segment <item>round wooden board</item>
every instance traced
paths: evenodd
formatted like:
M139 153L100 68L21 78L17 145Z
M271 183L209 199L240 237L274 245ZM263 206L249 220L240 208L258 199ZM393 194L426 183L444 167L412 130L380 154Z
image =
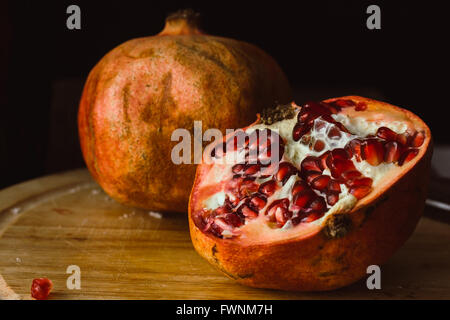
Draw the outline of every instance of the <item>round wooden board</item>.
M55 283L50 299L392 299L450 299L450 228L446 224L423 218L413 236L386 265L382 266L382 290L367 290L365 279L348 287L331 292L313 293L297 293L249 288L237 284L217 271L198 255L191 245L186 214L166 214L159 218L147 211L125 207L112 200L95 184L86 170L81 169L29 181L0 191L0 299L30 299L30 287L33 278L48 277ZM69 274L65 272L69 265L78 265L81 271L81 290L68 290L66 283Z

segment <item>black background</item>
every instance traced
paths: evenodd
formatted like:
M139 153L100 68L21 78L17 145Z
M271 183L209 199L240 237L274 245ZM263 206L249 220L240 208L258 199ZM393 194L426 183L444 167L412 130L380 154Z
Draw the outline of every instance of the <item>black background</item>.
M447 63L449 31L444 8L440 3L401 1L382 2L378 1L273 1L269 2L243 1L213 1L180 3L165 1L13 1L0 4L0 37L2 49L0 59L0 188L44 174L84 166L77 139L76 114L83 84L88 72L105 53L121 43L132 38L156 34L163 28L165 15L181 8L193 8L201 13L203 29L209 33L248 41L261 47L277 60L287 75L295 91L296 102L350 94L358 94L380 99L410 109L424 119L431 127L436 143L450 143L446 114L448 84ZM366 25L366 7L371 4L378 4L381 8L382 30L367 30ZM66 9L72 3L81 7L81 30L67 30L66 25Z

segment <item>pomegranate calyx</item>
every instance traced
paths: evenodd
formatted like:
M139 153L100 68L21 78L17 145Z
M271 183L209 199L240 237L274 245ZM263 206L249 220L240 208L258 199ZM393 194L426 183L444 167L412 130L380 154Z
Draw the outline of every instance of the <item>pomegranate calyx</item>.
M287 104L285 105L278 105L274 108L266 108L262 111L260 119L261 123L268 125L270 125L276 122L281 121L287 119L292 119L295 115L295 110L296 108L291 104Z
M165 21L165 26L163 30L158 34L162 36L165 35L177 35L198 34L202 34L199 25L200 18L200 14L191 9L182 9L168 15Z

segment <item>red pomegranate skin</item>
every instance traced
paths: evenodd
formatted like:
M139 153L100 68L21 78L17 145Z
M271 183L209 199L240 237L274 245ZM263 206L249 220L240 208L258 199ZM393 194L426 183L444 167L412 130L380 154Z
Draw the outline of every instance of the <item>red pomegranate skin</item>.
M203 131L209 128L217 128L223 131L228 128L238 128L251 121L255 113L278 103L290 102L291 91L287 80L277 63L268 55L256 46L240 41L205 34L198 29L188 12L168 17L164 30L156 36L134 39L121 44L103 57L89 74L80 101L78 120L81 148L87 166L92 175L106 193L119 202L128 205L163 212L186 212L190 191L195 174L195 164L175 165L171 160L171 150L180 141L171 141L171 133L178 128L186 128L192 134L195 120L202 120Z
M419 154L411 161L416 163L412 168L394 178L389 188L379 189L370 196L359 201L349 214L338 214L342 221L330 219L325 222L326 226L307 236L259 244L248 243L244 240L221 239L199 229L193 219L196 205L202 196L196 188L207 167L202 165L198 166L189 206L189 221L192 242L197 252L218 269L238 283L253 287L277 289L292 291L323 291L337 289L353 283L367 275L367 266L372 265L382 265L400 248L413 232L422 214L427 193L432 151L431 131L417 116L406 110L378 101L356 96L349 96L326 100L325 102L348 99L358 102L363 102L376 108L382 113L394 109L402 110L409 118L424 124L426 138L421 147ZM345 234L340 234L339 224L345 221Z

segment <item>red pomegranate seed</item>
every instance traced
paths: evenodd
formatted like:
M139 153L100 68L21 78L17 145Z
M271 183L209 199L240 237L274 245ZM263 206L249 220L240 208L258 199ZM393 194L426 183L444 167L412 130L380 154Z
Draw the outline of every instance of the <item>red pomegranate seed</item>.
M385 140L390 141L395 141L397 138L397 133L390 129L386 127L380 127L377 131L376 136Z
M339 194L341 192L340 183L337 181L333 179L331 179L328 184L327 189L327 191L334 193L338 193Z
M352 139L346 146L346 150L350 155L354 155L358 163L362 161L361 154L361 145L363 141L359 139Z
M232 167L232 172L236 174L241 173L242 169L243 170L245 166L244 164L237 164Z
M260 165L258 164L249 164L251 165L247 165L244 170L244 175L253 175L259 172L260 168Z
M214 219L205 229L205 231L209 231L216 236L222 238L222 233L225 229L222 228L231 229L229 225L222 219Z
M260 210L264 208L266 204L266 199L260 196L253 196L250 201L251 206L252 206L256 209Z
M240 200L237 196L239 194L232 192L230 193L235 196L231 198L230 197L229 195L226 195L225 201L225 205L226 204L233 208L237 206L239 204Z
M350 158L349 155L349 154L345 149L341 148L336 148L331 151L331 156L332 154L333 159L339 159L346 160Z
M423 143L425 139L425 134L422 132L416 132L412 139L411 147L416 147L416 148L421 146Z
M363 178L354 179L352 180L346 181L346 185L349 187L367 186L368 187L372 186L372 184L373 180L371 178L367 177L363 177Z
M278 186L275 180L269 180L271 181L267 181L261 184L258 191L263 194L269 197L275 192Z
M286 209L288 209L289 205L289 199L285 198L282 199L274 200L268 207L265 213L265 214L270 216L274 216L275 212L278 207L283 207Z
M240 227L242 224L242 220L234 213L227 213L224 218L223 218L225 222L229 225L233 226L234 227Z
M298 116L298 119L299 123L304 124L312 125L312 124L314 120L322 115L329 114L331 114L330 108L329 108L325 105L321 103L313 102L307 102L302 108Z
M220 234L225 230L229 230L233 229L233 225L232 225L226 221L224 217L218 217L214 218L214 221L211 226L216 232ZM233 215L232 213L231 215Z
M274 213L277 224L280 227L284 226L284 225L292 216L292 212L290 212L287 208L280 206L276 207L276 208Z
M319 219L324 215L324 212L323 212L311 211L313 212L306 213L304 217L302 215L301 220L301 222L304 223L309 223Z
M399 143L394 141L390 141L384 145L385 150L385 154L384 161L387 163L391 163L396 162L399 160L401 151L401 147Z
M311 184L313 180L321 175L321 172L313 171L307 171L309 172L305 172L307 173L303 175L305 176L307 182L310 184Z
M325 114L321 116L321 118L322 120L336 125L338 122L335 120L334 119L330 114Z
M299 180L297 181L296 181L292 189L292 195L294 196L300 192L300 191L304 190L309 189L309 188L308 184L304 181L303 180Z
M301 112L299 113L298 118L298 122L302 125L308 125L312 124L313 120L314 120L319 116L321 116L312 110L303 107Z
M363 111L367 109L367 105L366 103L361 101L360 103L359 101L355 107L355 111Z
M331 192L326 195L326 197L327 203L331 206L332 206L338 202L339 198L339 194L334 192L332 194Z
M226 187L226 191L228 191L232 193L233 194L238 194L238 192L244 179L244 178L239 175L234 175L232 179L227 183Z
M325 147L325 143L321 140L317 140L314 145L314 151L318 152L322 151Z
M326 170L324 169L328 168L326 162L328 155L329 157L330 151L327 151L325 152L321 155L319 157L319 164L321 171Z
M316 102L308 101L303 107L306 109L304 110L312 111L316 113L321 115L325 114L329 114L331 113L330 110L326 104L321 102Z
M298 216L294 217L291 219L291 221L294 226L298 225L301 221L302 217Z
M334 104L342 108L348 107L355 106L355 102L349 99L338 99L333 102Z
M302 116L300 122L301 123L305 125L305 124L311 127L313 126L314 120L321 116L321 114L314 111L309 111L303 115Z
M397 134L397 136L396 141L401 144L401 145L406 146L408 142L408 137L407 133L403 133L405 134Z
M258 216L258 212L254 210L253 210L248 206L245 204L244 204L240 206L238 210L242 215L248 218L254 218Z
M37 300L46 300L48 297L53 287L52 281L47 278L36 278L38 279L33 279L31 287L31 297Z
M375 139L366 139L368 140L364 141L361 147L362 155L362 159L367 161L367 162L373 166L376 166L383 162L384 158L384 149L383 145L379 140Z
M275 179L280 182L281 182L283 186L289 178L293 175L297 173L297 170L291 163L287 162L283 162L279 164L279 169L276 175L275 174Z
M344 181L346 181L361 177L362 175L359 171L355 170L350 170L352 171L347 171L343 173L342 174L341 176Z
M341 111L341 108L338 106L333 104L322 102L323 105L329 110L331 114L336 114Z
M308 206L317 196L311 189L307 190L309 189L301 191L294 196L293 201L293 205L298 209L304 208Z
M409 148L404 151L400 157L398 163L399 166L401 166L405 163L409 162L411 160L417 155L419 150L417 149Z
M254 178L245 178L242 182L242 183L239 190L240 191L240 195L245 196L251 195L253 193L257 191L258 191L259 186L254 180Z
M293 131L293 140L295 141L299 141L303 136L304 135L311 130L311 127L312 126L299 123L298 123L294 126Z
M321 212L325 212L327 208L326 203L324 198L320 196L319 196L314 200L313 200L309 206L309 209L312 211Z
M236 207L235 206L233 202L232 200L231 202L230 195L226 194L225 197L224 205L227 205L231 207L232 208Z
M327 162L327 164L330 170L331 174L334 178L340 178L342 174L343 173L349 171L355 171L356 169L352 161L350 160L345 160L338 158L328 157Z
M219 207L214 210L217 215L225 214L228 213L232 212L232 208L227 204L222 205L224 206Z
M300 112L298 113L297 120L299 122L304 123L306 119L309 115L309 112L310 110L306 104L303 107L302 105Z
M367 195L371 191L371 187L369 186L356 186L358 187L354 187L350 188L349 192L353 195L358 199L361 199Z
M306 171L304 172L311 171L322 172L319 159L316 157L311 156L307 156L302 162L301 165L302 171Z
M317 190L322 191L326 189L331 179L331 177L327 175L319 175L311 181L311 187L312 187Z

